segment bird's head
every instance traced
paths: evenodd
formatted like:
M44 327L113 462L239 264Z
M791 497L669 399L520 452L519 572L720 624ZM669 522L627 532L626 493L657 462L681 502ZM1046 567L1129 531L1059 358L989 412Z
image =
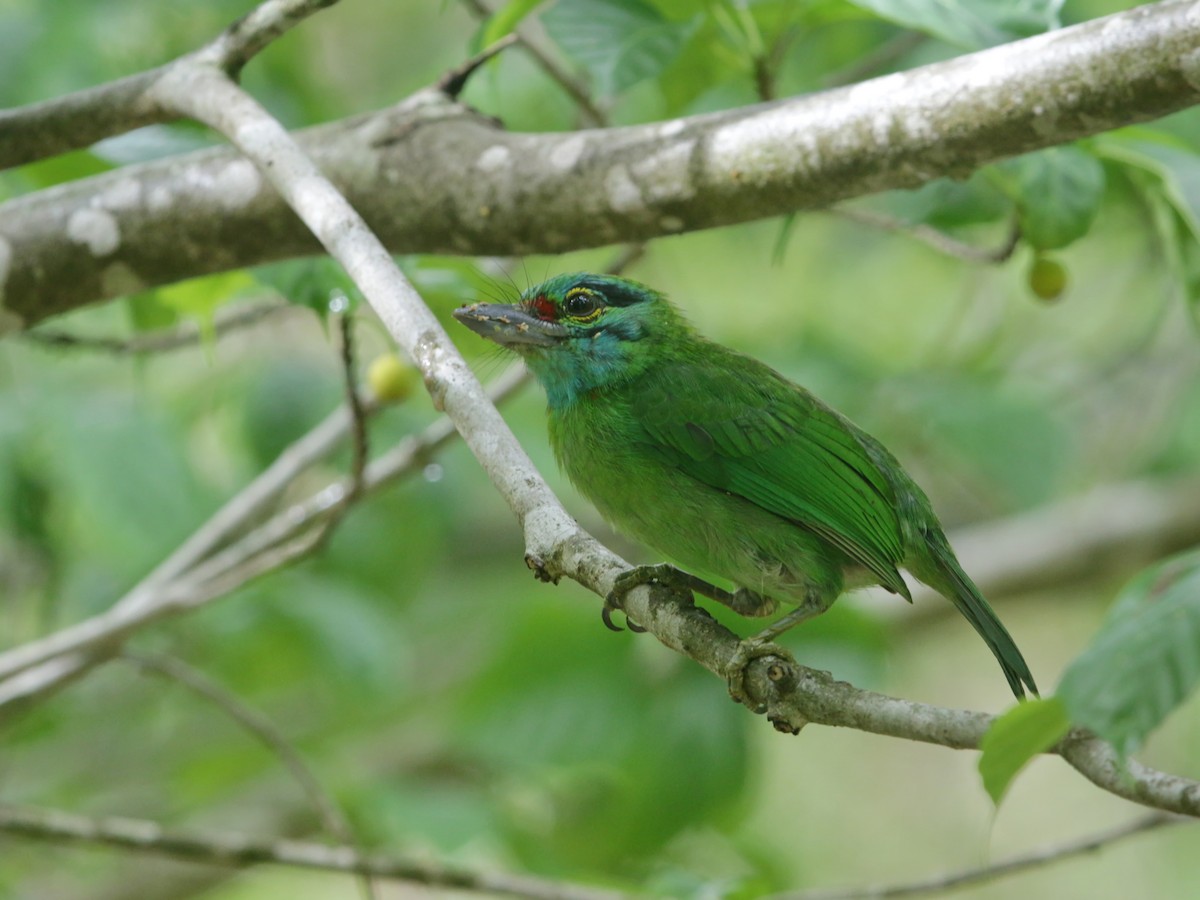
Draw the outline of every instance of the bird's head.
M579 394L640 373L655 357L661 343L690 330L674 307L659 293L642 284L614 276L578 273L557 276L525 290L516 304L473 304L456 309L453 316L476 333L521 355L546 390L552 407L572 401Z

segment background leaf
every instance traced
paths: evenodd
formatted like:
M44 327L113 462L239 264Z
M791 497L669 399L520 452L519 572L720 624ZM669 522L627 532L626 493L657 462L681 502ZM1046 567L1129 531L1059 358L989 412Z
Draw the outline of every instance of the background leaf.
M256 280L244 271L233 271L194 279L164 286L155 290L158 302L180 315L196 318L203 333L211 339L214 315L219 308L251 292L256 286Z
M1089 729L1114 745L1122 756L1130 753L1200 684L1200 551L1193 550L1145 570L1124 589L1091 645L1067 669L1056 693L1067 709L1072 722Z
M962 47L978 49L1026 37L1060 26L1059 13L1063 0L944 0L850 0L854 5L872 11L884 19L922 31Z
M541 17L544 27L573 61L587 70L593 79L598 92L610 97L639 82L657 75L670 65L688 33L689 25L668 21L653 7L639 0L561 0Z
M1166 195L1196 238L1200 241L1200 153L1169 135L1149 128L1130 128L1122 131L1102 136L1094 142L1098 155L1145 171L1158 178Z
M526 16L539 6L545 0L509 0L509 2L500 7L490 16L481 33L480 44L481 48L489 46L512 32Z
M1076 147L1065 146L1052 148L1022 156L1002 164L998 168L1005 178L1017 206L1022 238L1035 249L1044 251L1063 248L1086 234L1099 210L1105 187L1104 168L1094 156Z

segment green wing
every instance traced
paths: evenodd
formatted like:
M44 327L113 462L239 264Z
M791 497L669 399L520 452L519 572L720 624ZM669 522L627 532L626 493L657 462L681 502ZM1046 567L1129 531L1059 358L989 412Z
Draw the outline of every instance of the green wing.
M812 396L758 362L711 344L712 357L701 363L659 366L638 382L633 411L655 452L664 460L714 488L737 495L781 517L793 520L814 532L874 573L884 587L908 598L909 592L896 567L905 558L893 489L856 436L854 426Z

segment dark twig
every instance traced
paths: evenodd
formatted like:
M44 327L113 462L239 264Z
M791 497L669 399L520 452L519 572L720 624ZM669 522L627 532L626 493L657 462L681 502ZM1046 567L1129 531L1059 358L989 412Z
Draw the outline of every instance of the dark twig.
M605 269L608 274L619 275L642 258L646 252L646 245L642 243L636 243L625 246Z
M950 891L967 885L996 880L1033 868L1058 862L1076 856L1091 852L1134 835L1164 827L1193 821L1182 817L1153 813L1088 837L1019 854L994 863L902 884L869 886L858 888L788 892L770 895L768 900L868 900L912 896L923 896Z
M908 235L945 254L976 264L999 264L1010 259L1020 240L1020 229L1014 221L1003 243L995 248L980 248L952 238L943 232L923 223L911 223L877 212L851 207L832 207L828 211L849 220L874 228Z
M347 311L338 316L340 339L340 353L347 406L351 414L352 457L349 486L344 497L342 509L346 509L359 498L363 490L363 479L369 452L366 424L367 413L357 386L353 324L353 316Z
M585 124L595 127L604 126L608 117L592 99L588 90L550 55L529 32L524 25L519 24L514 30L518 43L553 80L559 84L579 108ZM485 20L494 13L482 0L462 0L478 19Z
M117 355L143 355L161 353L198 345L203 337L201 327L196 322L186 322L173 327L124 338L77 335L53 329L36 329L20 333L21 339L54 348L102 352ZM281 301L268 301L262 303L242 306L216 318L213 328L216 337L221 337L256 324L273 315L298 308Z
M504 50L518 42L518 37L515 33L505 36L466 61L442 75L433 86L451 99L457 99L469 79L481 66Z
M823 80L823 87L827 89L855 83L871 77L898 61L901 57L918 47L929 38L925 33L914 31L904 31L889 39L845 69L831 74Z

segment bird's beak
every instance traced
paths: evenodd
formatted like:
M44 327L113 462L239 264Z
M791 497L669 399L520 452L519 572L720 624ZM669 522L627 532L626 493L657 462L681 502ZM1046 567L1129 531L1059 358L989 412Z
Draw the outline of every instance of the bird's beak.
M471 304L454 310L454 317L477 334L504 346L514 346L521 345L543 347L556 345L567 336L566 329L561 325L536 318L517 305L483 304Z

